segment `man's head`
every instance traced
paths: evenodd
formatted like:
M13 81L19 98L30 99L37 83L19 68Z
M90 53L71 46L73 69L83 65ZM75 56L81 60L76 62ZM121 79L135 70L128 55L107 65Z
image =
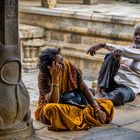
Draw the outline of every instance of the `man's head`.
M140 45L140 24L136 24L138 25L135 25L134 29L133 38L134 44L139 45Z

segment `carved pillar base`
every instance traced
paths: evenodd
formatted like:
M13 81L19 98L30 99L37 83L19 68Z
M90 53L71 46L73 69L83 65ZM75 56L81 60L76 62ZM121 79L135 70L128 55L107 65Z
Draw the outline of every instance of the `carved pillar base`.
M22 122L16 125L12 126L10 127L12 128L5 128L1 129L0 127L0 140L16 140L20 139L22 140L24 139L28 140L30 138L34 131L32 123L32 119L31 121L27 123L28 122Z
M22 51L23 56L22 61L23 59L23 64L22 62L23 66L24 72L35 71L37 70L37 64L38 58L40 54L41 50L41 48L45 46L46 41L45 41L41 39L33 39L35 40L30 40L22 42L22 49L23 53Z
M94 4L98 2L98 0L83 0L83 3L86 4Z

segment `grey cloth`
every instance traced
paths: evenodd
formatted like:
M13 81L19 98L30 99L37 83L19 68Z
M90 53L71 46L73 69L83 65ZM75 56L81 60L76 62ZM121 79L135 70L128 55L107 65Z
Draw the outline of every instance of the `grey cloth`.
M99 74L98 82L98 86L104 89L105 91L104 97L110 99L114 104L115 105L122 105L127 102L133 101L135 98L135 94L132 89L127 86L123 84L118 84L114 79L114 78L117 74L120 66L120 61L115 60L113 56L113 53L110 53L106 55L100 71Z
M109 44L106 43L106 44L105 48L110 51L112 51L116 49L120 49L122 52L123 57L121 62L121 66L120 66L119 70L114 79L118 84L123 84L129 87L133 90L135 94L139 94L140 92L140 47L137 45L132 46L134 47L122 46L121 46Z

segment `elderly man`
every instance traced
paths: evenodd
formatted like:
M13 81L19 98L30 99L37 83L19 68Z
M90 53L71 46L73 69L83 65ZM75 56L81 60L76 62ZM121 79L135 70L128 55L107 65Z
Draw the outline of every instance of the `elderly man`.
M106 43L97 44L93 46L89 49L87 53L89 53L92 57L96 52L96 51L102 48L104 48L112 52L106 55L100 71L99 74L96 92L96 97L101 97L108 98L113 101L114 105L122 105L127 102L133 101L135 98L135 94L136 94L140 93L140 24L139 24L134 27L133 40L134 43L133 46L127 47L114 45Z

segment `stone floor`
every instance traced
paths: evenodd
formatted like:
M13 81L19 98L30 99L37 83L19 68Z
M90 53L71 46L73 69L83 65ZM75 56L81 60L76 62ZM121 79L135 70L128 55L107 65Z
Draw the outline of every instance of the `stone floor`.
M31 139L32 140L102 140L100 139L109 140L140 140L140 126L139 128L140 122L140 95L137 95L136 100L131 103L125 105L120 107L116 107L115 110L115 115L113 120L110 124L102 126L103 127L96 127L86 131L70 131L58 132L48 131L47 126L39 122L34 119L34 111L37 104L38 95L37 80L37 72L33 72L31 73L23 73L23 80L28 90L30 95L31 105L32 116L33 120L33 124L35 129L35 133ZM91 81L86 81L87 85L91 88Z
M115 110L115 115L113 120L110 124L102 126L103 127L96 127L91 129L87 131L74 131L56 132L48 131L47 126L37 121L35 121L33 113L37 104L38 95L37 80L37 72L33 72L31 73L23 73L23 80L29 92L30 96L31 103L31 107L33 122L35 130L35 134L33 135L32 140L102 140L100 139L109 140L140 140L140 95L137 95L136 100L131 103L125 105L120 107L116 107ZM101 3L93 5L86 5L80 4L82 5L72 4L58 4L56 8L53 9L58 10L62 10L68 12L73 11L71 12L76 12L78 15L78 12L85 14L96 13L107 15L118 16L120 16L127 19L128 18L135 18L137 22L140 21L140 4L131 4L125 1L123 2L116 2L114 1L104 0L104 3ZM40 3L36 2L27 2L20 1L20 6L40 6ZM86 82L90 88L91 86L91 81L86 81Z

